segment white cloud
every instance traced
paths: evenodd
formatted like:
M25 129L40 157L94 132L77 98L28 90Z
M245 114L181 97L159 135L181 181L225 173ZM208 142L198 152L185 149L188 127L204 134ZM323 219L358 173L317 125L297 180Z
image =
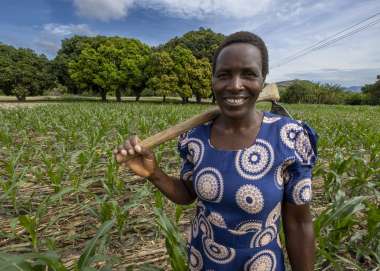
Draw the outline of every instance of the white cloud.
M203 19L211 17L221 17L237 19L248 18L253 16L265 10L272 0L225 0L223 1L213 0L130 0L73 0L76 8L79 15L104 21L120 19L126 17L130 8L137 7L156 10L168 14L168 15L183 18L192 18Z
M120 19L127 16L129 10L134 4L136 0L73 0L76 8L79 15L86 17L97 19L104 21L115 19Z
M88 25L84 24L69 24L67 25L50 23L49 24L45 24L43 27L44 32L56 36L67 36L75 34L85 35L89 35L93 34Z

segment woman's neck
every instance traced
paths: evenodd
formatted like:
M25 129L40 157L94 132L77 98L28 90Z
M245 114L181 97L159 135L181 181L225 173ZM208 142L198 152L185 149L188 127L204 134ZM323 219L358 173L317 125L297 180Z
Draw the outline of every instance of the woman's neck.
M259 126L262 120L262 113L258 112L254 107L254 109L250 111L250 113L246 115L242 118L236 119L238 118L231 118L222 114L218 117L215 121L219 127L228 133L236 133L236 132L249 130Z

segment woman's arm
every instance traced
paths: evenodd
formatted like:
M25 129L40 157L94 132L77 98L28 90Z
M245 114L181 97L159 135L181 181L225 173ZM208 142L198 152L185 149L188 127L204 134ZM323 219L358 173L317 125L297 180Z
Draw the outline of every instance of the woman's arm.
M149 149L142 146L139 138L136 135L131 137L116 149L114 151L115 158L119 164L124 165L131 169L136 174L149 180L168 198L175 203L180 204L190 204L196 199L196 195L192 187L192 183L189 181L184 181L174 177L169 176L160 169L156 161L154 153ZM134 155L139 154L136 158L128 159L128 155Z
M191 181L185 181L178 178L173 177L169 176L159 168L148 178L167 198L168 198L175 203L184 205L191 204L196 199L196 195L193 189Z
M286 242L286 247L290 262L293 271L314 271L315 251L315 242L312 218L310 213L309 204L301 205L297 205L285 202L282 207L282 213L284 230Z

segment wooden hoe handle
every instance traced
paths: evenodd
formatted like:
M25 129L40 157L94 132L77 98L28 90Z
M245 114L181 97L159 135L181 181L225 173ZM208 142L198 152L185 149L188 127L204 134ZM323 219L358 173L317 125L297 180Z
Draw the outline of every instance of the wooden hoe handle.
M147 148L153 148L167 141L179 136L181 134L197 126L205 123L213 119L219 115L221 110L217 107L204 112L199 114L189 119L179 123L174 126L160 132L145 139L140 144ZM280 99L277 87L275 84L268 84L262 91L258 97L257 102L266 101L277 101ZM136 155L132 155L127 157L127 161L136 157Z

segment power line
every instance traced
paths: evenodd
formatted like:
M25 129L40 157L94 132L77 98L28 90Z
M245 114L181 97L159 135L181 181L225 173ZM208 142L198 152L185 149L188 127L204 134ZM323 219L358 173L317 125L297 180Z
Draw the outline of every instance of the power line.
M357 28L360 25L380 15L380 12L379 12L365 19L346 28L320 41L308 47L301 50L294 54L283 59L276 65L270 68L273 69L284 65L312 52L328 47L333 44L345 38L347 38L359 32L363 31L376 24L380 22L380 19L370 22ZM348 32L346 31L351 30Z

